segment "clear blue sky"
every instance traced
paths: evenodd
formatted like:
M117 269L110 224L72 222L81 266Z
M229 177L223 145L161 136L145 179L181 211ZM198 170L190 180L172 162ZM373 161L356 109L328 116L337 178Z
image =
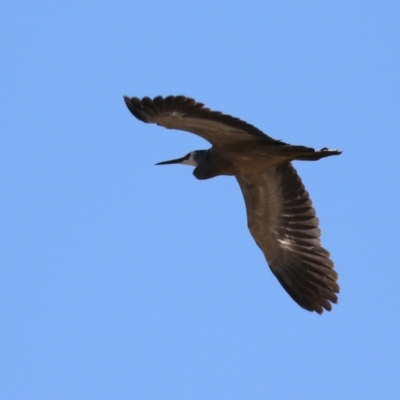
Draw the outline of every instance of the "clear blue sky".
M400 7L399 1L155 1L3 2L0 8L0 131L0 259L0 399L132 399L136 400L303 399L399 399L400 391L399 139L400 135ZM271 136L295 144L343 149L343 155L313 163L295 163L313 200L321 223L323 245L330 251L340 277L341 292L338 306L321 316L302 310L281 288L247 230L244 203L235 179L224 177L198 182L186 166L155 167L154 163L183 155L192 150L210 147L208 143L193 135L146 125L132 118L121 96L149 96L183 94L252 123Z

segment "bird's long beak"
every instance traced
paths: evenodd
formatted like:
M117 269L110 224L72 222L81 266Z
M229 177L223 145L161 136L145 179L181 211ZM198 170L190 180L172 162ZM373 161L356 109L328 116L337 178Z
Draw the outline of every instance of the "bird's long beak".
M177 159L161 162L155 164L155 165L159 165L176 164L181 163L186 159L187 159L186 155L185 157L182 157Z

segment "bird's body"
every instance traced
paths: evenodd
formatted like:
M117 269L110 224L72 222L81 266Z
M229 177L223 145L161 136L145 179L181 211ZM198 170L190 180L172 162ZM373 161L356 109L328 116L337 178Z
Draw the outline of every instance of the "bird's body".
M253 126L231 116L211 111L193 100L182 96L144 98L142 99L125 97L126 105L135 117L145 122L156 123L167 128L184 130L198 135L209 141L213 146L208 150L194 151L179 159L158 163L165 164L179 163L195 166L193 174L197 179L208 179L220 175L236 176L245 200L249 228L256 242L263 252L272 271L289 295L302 307L308 310L322 313L323 309L331 310L331 302L336 304L339 287L336 282L338 277L328 253L320 244L318 221L309 196L291 163L292 160L306 160L311 161L341 153L340 151L324 148L318 151L304 146L293 146L271 138Z
M256 173L267 168L280 163L285 160L277 154L277 148L263 142L249 141L245 141L221 147L217 146L213 146L209 151L209 163L217 175L230 175L234 176L251 173Z
M221 147L217 146L211 147L207 152L208 159L207 166L208 173L198 174L194 175L199 179L206 179L221 175L233 176L251 173L256 173L269 167L280 164L285 159L277 154L276 149L262 142L246 141Z

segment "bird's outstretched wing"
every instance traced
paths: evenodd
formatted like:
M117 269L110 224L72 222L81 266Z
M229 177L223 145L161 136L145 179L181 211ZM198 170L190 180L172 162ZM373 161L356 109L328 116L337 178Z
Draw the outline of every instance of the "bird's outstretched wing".
M159 96L154 98L153 100L148 97L141 99L134 97L130 98L125 96L124 99L128 108L135 117L144 122L149 123L155 123L166 128L187 131L196 134L208 141L213 145L219 146L232 144L244 141L257 139L271 143L284 145L285 143L271 138L255 127L237 118L208 109L203 104L184 96L169 96L165 98Z
M337 283L338 275L333 269L334 265L330 259L328 251L321 247L318 221L308 193L296 171L290 163L285 163L275 167L271 167L260 173L236 177L243 193L247 209L248 225L253 237L263 252L272 271L289 295L304 309L322 314L323 309L331 310L331 303L338 303L336 294L340 291Z

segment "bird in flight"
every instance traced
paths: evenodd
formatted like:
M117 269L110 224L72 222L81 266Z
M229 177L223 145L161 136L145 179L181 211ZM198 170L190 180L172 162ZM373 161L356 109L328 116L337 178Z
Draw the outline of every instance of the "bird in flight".
M180 158L159 163L156 165L178 164L195 166L193 173L197 179L208 179L220 175L235 176L243 193L247 213L248 227L255 241L263 253L273 273L292 299L305 309L322 314L324 309L330 311L332 307L331 303L337 303L338 277L328 251L321 246L319 222L308 193L292 164L293 160L315 161L325 157L341 154L341 151L324 148L317 150L304 146L290 145L270 137L255 127L235 117L211 110L193 99L183 96L131 98L125 96L124 100L131 113L138 119L147 123L155 123L166 128L186 131L198 135L212 144L211 149L193 151Z

